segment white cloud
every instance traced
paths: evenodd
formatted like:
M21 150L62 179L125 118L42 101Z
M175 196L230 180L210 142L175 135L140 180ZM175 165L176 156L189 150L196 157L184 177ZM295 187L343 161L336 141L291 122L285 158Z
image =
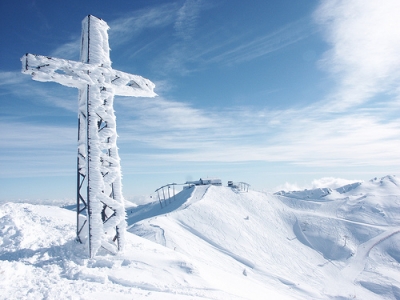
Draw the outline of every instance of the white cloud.
M16 122L1 122L0 125L3 131L2 136L4 143L1 150L0 161L3 167L0 172L0 178L18 177L49 175L72 175L74 168L72 163L75 162L77 129L74 128L50 125L41 125Z
M308 188L300 185L296 183L292 183L286 182L283 184L279 185L272 189L272 192L285 191L285 192L294 191L300 191L305 189Z
M116 48L130 41L135 37L147 29L151 28L162 27L173 23L175 19L174 17L177 10L176 4L171 3L149 8L143 9L127 13L123 16L114 20L105 20L110 28L108 32L110 39L111 49ZM61 45L51 52L51 56L74 60L79 60L81 32L77 32L71 36L69 41Z
M315 16L323 25L332 48L325 56L324 64L338 79L339 84L336 92L330 96L328 103L319 103L300 109L274 110L246 107L227 108L218 110L208 107L204 109L185 103L170 100L160 97L153 99L129 99L117 101L116 110L120 143L133 148L152 149L138 155L143 160L160 160L189 162L239 162L252 161L285 162L298 165L323 167L338 166L373 166L386 167L400 165L398 152L400 148L399 89L392 86L399 80L400 46L399 22L392 13L398 7L397 2L386 1L383 8L372 1L323 1ZM209 59L223 63L253 59L290 44L311 33L309 26L303 19L275 32L254 40L243 46L233 47L227 51L221 51L235 42L215 46L211 52L203 52ZM145 11L142 18L126 17L110 23L115 31L115 37L127 38L148 27L174 23L178 8L172 4ZM19 149L31 147L37 138L40 145L52 145L60 149L67 145L57 142L64 131L46 129L46 136L37 127L18 126L18 131L8 130L3 140ZM1 72L0 78L15 94L22 93L40 96L46 103L76 112L76 100L70 101L52 96L47 87L43 89L35 84L26 85L15 72ZM386 92L392 101L384 100L365 108L349 109L353 105L363 103L382 92ZM182 11L182 21L187 17L189 22L195 22L195 16L185 16ZM188 58L198 58L202 55L200 50ZM178 59L182 53L176 52L174 57ZM16 84L25 84L21 90Z
M77 37L79 33L77 31L76 37L72 38L73 39L69 42L63 44L51 52L51 56L54 57L66 59L71 60L79 60L80 50L80 42L81 44L80 38Z
M114 20L106 20L110 28L109 33L111 50L135 41L135 50L129 55L132 56L149 49L162 46L164 50L152 59L152 63L157 72L163 73L177 72L181 74L187 74L203 68L207 65L216 63L227 64L235 64L249 61L279 50L303 39L314 33L317 29L312 26L307 18L301 19L261 36L256 36L251 32L243 32L232 37L226 37L220 28L210 31L207 25L200 22L201 12L214 5L200 0L186 0L181 7L176 3L170 3L134 11ZM78 31L71 39L51 52L51 56L77 60L79 55L80 34ZM160 32L159 38L148 40L146 36L146 30L165 28L172 24L176 35L180 39L171 39L170 33ZM190 38L196 33L198 29L202 30L202 34L197 34L195 39ZM168 38L168 44L164 40Z
M2 92L16 96L30 102L37 102L52 107L56 107L64 109L64 110L76 112L77 110L78 93L76 89L69 88L60 86L54 83L51 84L33 81L30 76L25 75L20 72L8 72L0 71L0 85ZM34 112L39 113L39 108ZM45 84L46 88L43 88Z
M315 107L307 107L301 110L272 111L246 108L214 110L210 108L206 110L192 107L188 104L157 98L122 102L124 107L121 113L131 115L121 115L123 122L119 128L122 143L129 143L135 141L159 150L149 155L154 158L172 161L211 161L228 162L249 161L286 162L299 165L316 166L359 166L364 165L387 166L400 164L400 159L396 151L400 146L400 123L395 119L389 121L384 118L390 109L384 109L338 115L323 112ZM160 150L177 150L173 152Z
M244 42L245 36L242 36L239 45L214 56L208 59L210 63L221 62L226 64L241 63L247 61L249 61L276 51L295 43L315 33L317 29L311 25L307 19L301 19L288 24L274 31L262 36L260 36ZM222 47L226 47L226 42L219 46ZM235 40L231 41L235 43L239 41ZM202 55L208 54L209 50ZM212 48L215 52L216 47Z
M364 180L351 180L339 178L329 177L324 177L322 178L313 180L311 183L310 188L314 189L321 188L327 188L336 189L344 186L350 184L357 182L361 182Z
M331 97L331 109L343 109L366 102L378 93L393 92L394 87L398 85L400 77L400 23L400 2L395 0L371 1L359 0L336 0L332 1L323 1L315 13L315 18L324 29L326 40L332 46L320 63L338 79L338 89Z
M1 122L0 126L3 130L2 137L7 143L4 144L3 149L14 150L18 148L35 149L59 149L59 147L65 147L76 141L77 130L69 127L63 127L52 124L48 125L41 125L18 122L11 122L5 123Z
M175 19L175 14L178 8L175 3L169 3L150 8L143 9L128 13L124 16L111 21L106 20L110 28L109 33L112 44L112 47L116 47L129 41L134 37L143 32L147 29L152 28L163 27L173 23Z
M306 189L310 190L311 189L325 188L336 189L352 183L359 182L363 182L363 180L351 180L340 178L328 177L324 177L319 179L315 179L310 183L306 184L302 184L286 182L284 184L276 186L273 190L273 192L282 191L287 191L285 192L294 191L302 191Z
M238 33L233 36L225 36L225 32L220 28L216 28L206 34L204 32L200 35L196 36L196 41L192 41L188 47L185 43L190 39L185 37L183 43L178 43L171 46L166 53L167 55L156 62L170 72L173 71L183 74L188 74L204 68L210 65L221 64L226 65L241 64L258 58L279 50L295 43L315 33L317 29L310 24L308 19L304 18L291 23L276 30L262 35L254 36L254 32L246 32ZM194 26L197 16L193 18L190 14L188 24L182 27L186 30L178 33L182 36L189 37L194 30ZM198 9L193 10L197 13Z
M16 85L20 84L25 81L22 75L21 72L14 72L0 71L0 86L6 87L12 85Z
M201 0L186 0L183 6L178 10L177 15L178 15L174 25L177 35L185 40L187 40L191 38L194 32L201 8Z

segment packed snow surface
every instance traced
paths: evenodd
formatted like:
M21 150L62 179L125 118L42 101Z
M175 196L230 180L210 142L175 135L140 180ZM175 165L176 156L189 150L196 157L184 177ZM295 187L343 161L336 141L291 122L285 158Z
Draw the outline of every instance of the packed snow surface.
M76 213L69 208L22 203L5 203L0 206L0 299L111 299L225 299L400 299L400 180L392 175L366 182L348 185L334 190L321 189L271 194L252 191L242 192L227 187L201 186L185 189L170 199L162 200L162 209L159 201L127 209L128 230L125 251L115 256L101 251L92 259L88 259L83 245L75 241Z

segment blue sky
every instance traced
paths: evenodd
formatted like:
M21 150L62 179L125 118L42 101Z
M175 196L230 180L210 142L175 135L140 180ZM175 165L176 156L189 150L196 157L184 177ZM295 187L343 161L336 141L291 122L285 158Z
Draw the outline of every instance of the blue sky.
M19 1L3 0L0 5L0 30L2 45L0 55L0 119L2 131L0 200L59 198L75 198L76 191L77 90L52 83L35 82L21 72L20 58L27 52L74 60L79 60L79 43L82 19L90 13L108 22L113 68L148 78L156 84L157 98L116 97L115 106L125 198L135 195L150 194L161 185L206 177L219 177L224 181L246 181L256 190L272 190L287 183L305 186L315 179L326 177L366 180L389 174L400 174L400 88L400 3L396 0L374 1L356 0L310 1L257 1L217 0L155 1Z

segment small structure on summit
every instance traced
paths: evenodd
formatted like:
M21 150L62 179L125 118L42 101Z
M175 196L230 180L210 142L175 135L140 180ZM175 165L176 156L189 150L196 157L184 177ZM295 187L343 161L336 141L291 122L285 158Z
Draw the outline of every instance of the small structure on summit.
M228 181L228 187L241 191L248 192L250 185L250 184L243 182L238 182Z
M197 181L187 181L186 184L193 185L209 185L222 186L222 182L221 179L217 178L201 178Z

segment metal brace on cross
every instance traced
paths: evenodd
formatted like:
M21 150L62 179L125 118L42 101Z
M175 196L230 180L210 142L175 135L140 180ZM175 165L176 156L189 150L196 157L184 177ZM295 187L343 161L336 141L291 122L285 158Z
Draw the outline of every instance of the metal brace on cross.
M114 95L142 97L155 97L154 85L151 81L140 76L129 74L112 69L110 57L107 31L109 28L106 22L89 14L82 22L81 57L79 62L31 54L27 54L22 57L22 73L31 75L34 80L45 82L50 81L79 89L78 128L77 187L77 227L76 232L78 241L86 244L89 257L93 257L101 247L113 253L123 249L125 241L126 217L121 187L121 181L120 160L116 143L117 136L116 129L116 122L113 107Z

